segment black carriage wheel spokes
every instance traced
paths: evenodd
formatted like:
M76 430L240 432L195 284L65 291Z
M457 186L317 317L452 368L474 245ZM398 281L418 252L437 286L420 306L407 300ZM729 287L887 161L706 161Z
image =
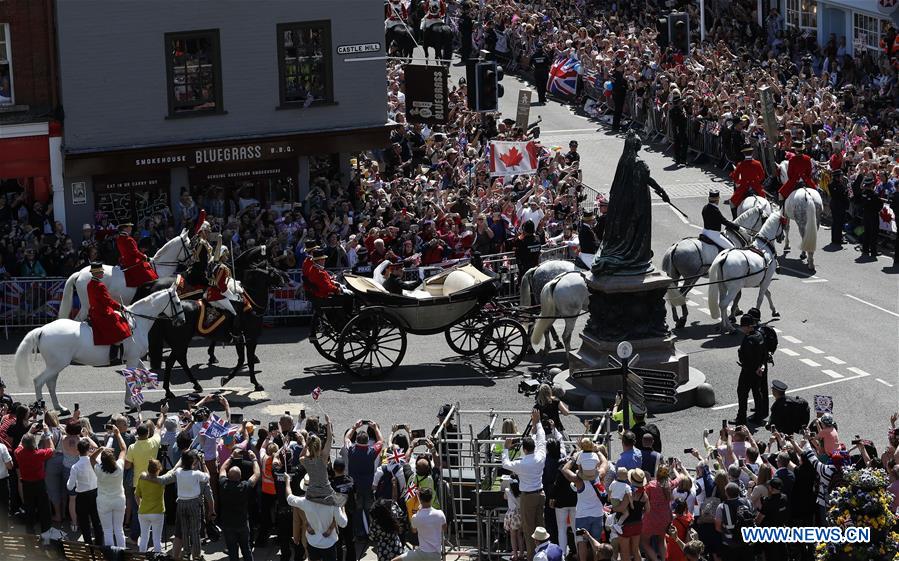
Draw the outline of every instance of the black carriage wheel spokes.
M339 354L346 369L350 372L361 377L377 377L385 375L399 365L405 353L407 344L405 332L389 318L375 313L367 313L352 319L341 334Z
M312 322L310 339L313 345L320 355L332 362L338 362L339 332L336 331L325 315L315 314Z
M502 318L490 324L481 337L479 348L479 354L482 362L487 368L499 372L514 369L521 361L524 355L526 346L526 334L522 325L513 319L507 318Z
M480 337L485 328L485 322L478 316L472 316L448 328L445 332L445 337L452 350L462 356L469 356L477 354Z

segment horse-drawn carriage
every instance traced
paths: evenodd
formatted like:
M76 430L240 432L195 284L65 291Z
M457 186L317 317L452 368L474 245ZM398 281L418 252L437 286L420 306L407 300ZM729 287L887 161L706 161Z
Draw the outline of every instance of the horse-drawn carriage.
M317 351L330 362L339 364L349 372L363 377L376 377L386 375L399 365L407 351L407 334L428 335L444 332L448 345L462 356L478 355L482 363L491 370L500 372L515 368L521 361L528 347L526 330L518 320L517 310L497 299L498 280L469 265L448 270L426 279L418 290L401 295L389 293L378 283L365 277L345 275L344 282L353 295L343 295L316 302L310 338Z

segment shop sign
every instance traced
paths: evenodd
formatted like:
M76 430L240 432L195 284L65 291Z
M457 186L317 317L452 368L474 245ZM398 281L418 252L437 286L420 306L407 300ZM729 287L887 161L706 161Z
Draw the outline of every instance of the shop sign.
M141 169L147 169L163 167L185 167L261 161L288 157L296 153L296 149L292 144L285 142L270 142L268 143L254 143L226 146L187 148L177 152L164 150L155 155L143 155L135 156L133 162L134 166Z
M406 99L405 103L407 121L411 123L424 123L430 125L447 123L449 113L447 84L448 80L448 70L442 65L431 66L427 65L410 65L404 65L405 91Z
M87 203L86 188L86 182L73 182L71 186L72 198L72 202L73 206L78 206L83 205Z

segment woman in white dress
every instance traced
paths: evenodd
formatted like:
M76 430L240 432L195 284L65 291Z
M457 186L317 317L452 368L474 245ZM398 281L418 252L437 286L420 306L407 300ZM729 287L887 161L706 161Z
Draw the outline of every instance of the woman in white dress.
M109 546L126 547L123 525L126 505L126 501L123 484L124 466L124 460L127 447L117 427L113 425L111 431L118 444L119 453L117 458L112 448L105 448L100 452L99 461L94 467L97 478L97 508L104 534L104 545Z

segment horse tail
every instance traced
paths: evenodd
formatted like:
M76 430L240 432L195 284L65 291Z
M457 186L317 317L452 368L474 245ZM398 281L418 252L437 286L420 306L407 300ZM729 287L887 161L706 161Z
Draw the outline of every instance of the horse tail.
M80 271L74 273L69 276L65 283L63 293L63 297L59 307L58 318L61 319L69 319L72 307L73 299L74 298L73 294L75 290L75 284Z
M38 351L38 345L42 328L39 327L30 331L22 340L17 348L15 356L15 368L18 380L21 385L26 385L32 380L29 364L29 360L32 354Z
M552 325L555 319L556 309L553 291L554 283L548 283L543 289L540 296L541 312L540 316L536 322L531 337L531 345L535 347L539 344L545 333Z
M708 308L713 319L720 319L719 285L718 284L723 274L723 268L727 253L725 251L723 259L720 254L714 261L709 270Z
M536 268L531 268L525 272L521 279L520 296L520 305L523 307L528 307L533 305L532 296L531 292L532 288L531 284Z
M813 197L806 193L804 197L804 202L806 217L805 231L803 233L800 249L806 252L815 252L817 244L817 232L818 228L817 217L817 209L814 202Z
M677 276L676 266L674 263L674 259L677 248L677 242L667 250L663 256L662 263L662 270L675 281L668 289L666 293L666 297L672 306L681 306L686 304L684 296L677 286Z

